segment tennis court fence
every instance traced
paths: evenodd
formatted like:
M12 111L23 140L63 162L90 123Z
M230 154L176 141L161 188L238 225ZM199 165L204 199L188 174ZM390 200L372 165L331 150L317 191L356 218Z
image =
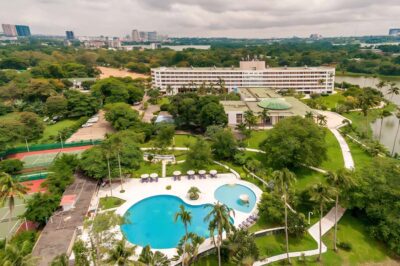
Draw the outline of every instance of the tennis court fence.
M10 155L23 152L44 150L57 149L71 147L77 147L91 145L96 145L100 144L103 140L89 140L87 141L72 142L66 143L61 143L61 142L45 144L41 144L29 145L28 147L24 146L17 147L9 149L3 152L0 152L0 158L3 158L9 155ZM29 146L29 151L28 149Z
M49 172L39 172L41 173L36 173L21 175L14 176L14 178L18 180L19 182L28 181L32 181L37 180L44 179L51 173Z

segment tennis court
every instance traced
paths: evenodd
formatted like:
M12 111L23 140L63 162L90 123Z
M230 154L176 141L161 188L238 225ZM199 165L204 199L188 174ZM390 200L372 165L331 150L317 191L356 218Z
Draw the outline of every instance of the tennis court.
M60 149L56 149L37 151L19 153L9 156L11 158L17 158L23 161L25 169L32 168L42 167L46 167L50 166L53 161L54 161L56 157L63 153L80 155L84 151L93 146L87 145L89 146L71 147Z
M14 209L12 213L11 222L10 221L10 214L9 209L7 205L8 202L6 202L5 206L1 208L0 209L0 239L4 239L4 238L12 236L13 234L19 227L22 222L18 217L18 216L22 215L25 211L25 204L24 200L17 198L15 200L15 205ZM31 196L27 195L24 199L28 199Z

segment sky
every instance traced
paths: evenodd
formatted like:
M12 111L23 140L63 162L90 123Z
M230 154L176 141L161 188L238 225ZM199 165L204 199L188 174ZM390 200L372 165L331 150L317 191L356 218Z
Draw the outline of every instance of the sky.
M66 30L73 30L77 36L89 36L102 35L123 37L134 29L146 31L156 31L174 37L215 37L260 38L287 37L297 36L305 37L313 33L318 33L324 36L341 36L384 35L388 33L388 29L394 27L400 28L400 0L0 0L0 23L30 25L32 34L42 34L63 35Z

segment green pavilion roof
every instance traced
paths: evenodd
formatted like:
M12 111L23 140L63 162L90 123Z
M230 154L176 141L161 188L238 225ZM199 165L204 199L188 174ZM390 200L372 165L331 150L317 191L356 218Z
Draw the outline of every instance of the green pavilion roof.
M271 98L269 99L265 99L258 103L258 106L265 109L274 110L286 110L291 108L292 106L291 104L287 102L283 99L279 98Z

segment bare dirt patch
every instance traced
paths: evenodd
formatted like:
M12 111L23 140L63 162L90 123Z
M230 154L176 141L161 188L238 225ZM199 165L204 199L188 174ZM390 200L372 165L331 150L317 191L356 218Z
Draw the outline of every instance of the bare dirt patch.
M99 65L98 69L99 69L101 73L100 75L100 79L111 77L111 76L116 77L131 77L132 79L141 78L147 78L150 76L143 74L131 72L123 69L112 68L106 67L100 67Z
M90 127L82 128L81 128L70 137L66 142L78 142L84 140L95 140L104 139L106 134L115 132L114 128L111 125L108 121L106 121L104 116L105 112L101 109L98 114L99 114L99 120Z

